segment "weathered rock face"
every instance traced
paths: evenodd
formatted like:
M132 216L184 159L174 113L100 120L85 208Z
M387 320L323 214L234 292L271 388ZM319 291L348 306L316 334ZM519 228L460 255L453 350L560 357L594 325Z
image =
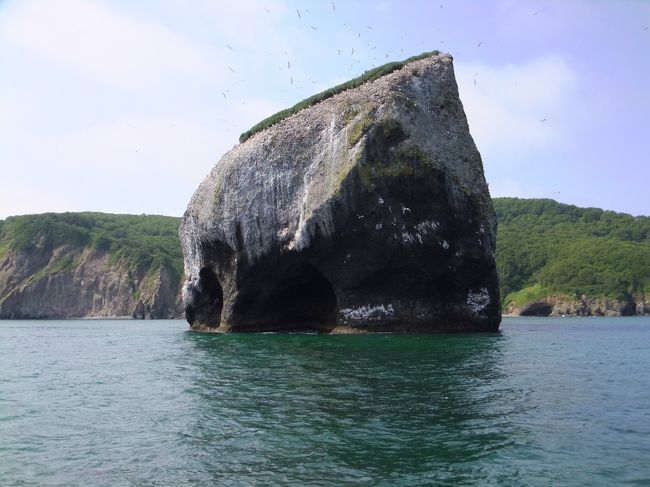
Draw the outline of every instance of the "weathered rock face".
M187 320L196 331L241 331L307 329L341 332L372 331L496 331L501 320L495 260L495 218L478 151L470 135L454 76L451 56L440 55L411 63L391 74L338 95L298 113L249 139L226 154L197 189L182 220L180 232L185 260L184 304Z
M602 297L593 298L584 295L577 299L571 299L564 296L548 296L540 300L526 304L520 307L508 306L505 311L508 314L516 316L608 316L628 316L650 314L650 307L645 296L641 295L636 297L630 296L626 299L620 300Z
M168 270L162 267L156 274L147 275L143 272L134 271L119 263L111 263L106 253L86 248L81 250L68 246L61 246L50 251L36 250L10 252L0 260L0 319L43 318L123 317L146 318L169 318L182 316L178 285L174 286Z

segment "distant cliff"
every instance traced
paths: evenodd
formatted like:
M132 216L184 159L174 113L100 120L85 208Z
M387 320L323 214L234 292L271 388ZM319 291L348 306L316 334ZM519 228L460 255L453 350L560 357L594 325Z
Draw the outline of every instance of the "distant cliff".
M559 203L549 199L495 198L494 203L498 222L497 259L504 313L519 315L547 315L610 316L650 314L650 217L636 216L593 208L583 208Z
M12 217L0 222L0 319L33 318L73 318L126 316L136 318L166 318L179 317L181 313L179 288L181 280L182 262L177 233L179 218L152 216L113 215L98 213L47 214Z
M181 220L173 217L114 215L95 213L68 213L13 217L0 222L0 318L23 317L56 318L118 316L159 317L182 317L179 292L183 263L177 230ZM638 217L592 208L580 208L545 199L494 198L493 202L498 219L497 260L504 313L520 315L604 315L609 316L650 314L650 217Z

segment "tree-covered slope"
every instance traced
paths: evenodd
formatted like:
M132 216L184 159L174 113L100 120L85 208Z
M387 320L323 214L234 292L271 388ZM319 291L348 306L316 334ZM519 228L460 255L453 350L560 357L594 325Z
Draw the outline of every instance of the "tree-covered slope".
M166 317L179 315L178 292L183 271L182 256L178 238L179 218L148 215L119 215L86 212L82 213L50 213L12 217L0 222L0 317L60 317L130 315Z
M74 299L84 297L89 280L105 279L93 287L93 312L108 316L116 306L134 306L140 301L151 304L160 299L162 269L168 282L168 294L177 295L182 277L183 261L178 236L179 218L148 215L117 215L87 212L83 213L42 214L12 217L0 222L0 314L30 296L35 300L60 300L63 288ZM520 308L552 296L574 301L586 297L597 299L648 301L650 295L650 217L638 217L592 208L581 208L543 199L494 198L494 205L498 220L497 261L504 309ZM93 259L100 263L99 276L93 276ZM112 299L110 293L123 294L121 301Z
M178 240L179 218L154 215L120 215L91 212L79 213L48 213L10 217L0 223L0 257L9 250L35 250L49 251L61 245L66 245L80 249L86 247L107 252L112 261L123 260L135 269L154 271L164 265L173 271L176 279L180 279L182 272L182 256Z
M650 293L650 217L639 217L593 208L582 208L558 203L549 199L494 198L494 205L498 220L497 261L504 307L511 303L520 305L551 295L559 295L575 299L585 296L596 298L602 297L617 300L628 300Z

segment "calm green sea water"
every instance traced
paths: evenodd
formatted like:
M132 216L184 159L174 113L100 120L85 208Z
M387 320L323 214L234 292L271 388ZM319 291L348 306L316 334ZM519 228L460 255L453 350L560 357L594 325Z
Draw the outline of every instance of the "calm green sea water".
M324 336L295 334L203 335L190 333L182 321L0 321L0 486L365 485L372 486L429 485L650 485L650 318L585 319L506 319L499 335L375 336Z

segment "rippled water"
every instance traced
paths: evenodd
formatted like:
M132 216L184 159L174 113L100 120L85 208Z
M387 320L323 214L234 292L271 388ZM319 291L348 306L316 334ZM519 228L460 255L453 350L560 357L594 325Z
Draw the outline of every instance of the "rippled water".
M505 319L500 335L370 336L330 336L297 334L205 335L190 333L182 321L0 321L0 486L316 485L650 485L650 319Z

